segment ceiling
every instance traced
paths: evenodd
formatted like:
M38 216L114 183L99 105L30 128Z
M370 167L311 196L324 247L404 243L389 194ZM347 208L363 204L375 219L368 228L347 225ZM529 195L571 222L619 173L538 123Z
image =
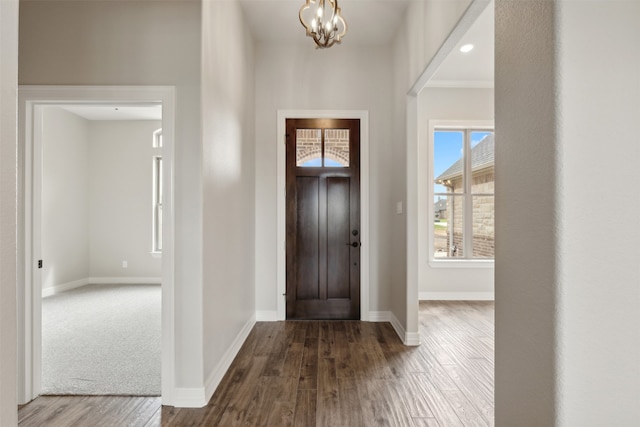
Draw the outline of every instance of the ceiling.
M441 65L427 84L427 87L493 87L494 75L494 5L492 1L473 24ZM464 44L474 44L474 49L467 53L460 52L459 48Z
M470 28L457 46L447 57L427 85L433 87L493 87L494 61L494 6L492 2ZM411 0L338 0L349 30L343 40L342 46L384 46L391 43L403 21L406 9ZM307 46L313 48L313 41L305 35L305 31L298 18L298 11L306 0L240 0L247 21L254 37L259 43ZM471 52L464 54L459 51L460 46L471 42L475 47ZM265 25L279 30L265 30Z
M494 67L494 6L492 2L472 25L455 48L446 58L428 83L427 87L493 87ZM403 21L406 9L411 0L340 0L339 4L348 26L348 32L343 41L343 46L386 46L392 41ZM308 46L313 49L312 40L305 36L305 31L298 18L298 12L305 0L239 0L252 33L258 43ZM160 105L75 105L67 104L58 106L89 120L162 120L162 109ZM474 44L474 49L466 54L459 51L460 46L469 43ZM278 30L264 31L265 24Z
M360 46L374 46L387 45L394 37L404 17L405 10L411 0L339 0L339 6L342 11L342 15L348 26L348 31L343 40L343 45ZM298 14L301 7L305 4L305 0L240 0L245 15L255 40L260 43L271 44L303 45L313 47L313 41L305 35L305 30L299 20Z
M140 105L124 104L111 104L107 105L89 104L60 104L55 106L57 106L79 116L88 120L162 120L162 106L159 104L144 104Z

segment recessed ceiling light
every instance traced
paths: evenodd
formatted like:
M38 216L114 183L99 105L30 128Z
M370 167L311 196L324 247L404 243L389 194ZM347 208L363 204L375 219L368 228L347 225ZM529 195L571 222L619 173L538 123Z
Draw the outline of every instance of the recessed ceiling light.
M461 52L466 53L470 52L474 47L474 45L472 44L466 44L462 46L461 45L460 50Z

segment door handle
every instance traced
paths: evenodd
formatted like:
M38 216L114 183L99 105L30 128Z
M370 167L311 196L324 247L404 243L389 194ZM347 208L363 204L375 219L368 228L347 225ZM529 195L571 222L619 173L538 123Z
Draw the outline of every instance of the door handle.
M361 247L361 243L359 242L355 242L351 243L346 243L347 246L351 246L355 248L359 247L360 245Z

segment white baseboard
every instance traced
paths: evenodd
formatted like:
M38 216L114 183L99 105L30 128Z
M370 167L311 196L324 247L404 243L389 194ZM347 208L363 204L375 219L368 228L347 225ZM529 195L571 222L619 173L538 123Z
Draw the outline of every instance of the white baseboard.
M392 313L389 311L369 311L369 317L368 321L373 322L390 322Z
M237 355L256 322L256 316L252 316L245 324L234 340L230 348L225 353L220 361L207 378L205 385L205 401L202 406L206 405L213 395L216 389Z
M88 283L93 284L161 284L163 278L159 277L90 277Z
M495 297L494 292L419 292L419 300L438 300L461 301L465 300L472 301L494 301Z
M276 311L260 310L256 312L256 321L263 322L269 322L278 321L278 312Z
M42 298L58 294L62 292L78 288L89 284L89 277L81 279L66 283L49 287L42 288Z
M178 408L201 408L207 405L208 401L205 397L205 390L203 386L199 388L176 388L174 391L174 399L171 405Z
M42 288L42 296L43 298L91 284L161 284L161 277L89 277L66 283Z
M374 322L389 322L403 343L408 346L415 346L420 345L419 334L417 333L407 333L404 328L392 311L369 311L369 321Z

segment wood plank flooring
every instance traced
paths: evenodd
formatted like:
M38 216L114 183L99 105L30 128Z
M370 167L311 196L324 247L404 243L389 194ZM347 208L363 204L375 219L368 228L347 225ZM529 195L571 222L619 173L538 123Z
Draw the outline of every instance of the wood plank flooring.
M277 322L257 323L208 405L199 409L183 409L161 406L159 398L99 396L42 396L19 409L19 426L128 426L137 427L166 426L332 426L400 426L419 427L492 426L494 422L494 306L492 302L420 302L421 347L404 347L390 324L352 321Z

